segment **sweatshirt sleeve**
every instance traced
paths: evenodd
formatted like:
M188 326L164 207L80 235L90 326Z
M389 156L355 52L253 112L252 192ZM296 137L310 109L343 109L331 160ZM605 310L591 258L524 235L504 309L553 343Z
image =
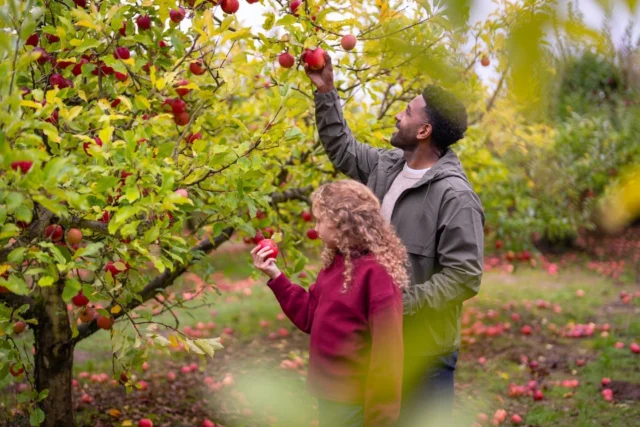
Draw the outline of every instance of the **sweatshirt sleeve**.
M369 321L372 343L370 362L365 394L365 426L390 426L395 423L400 413L402 390L403 360L404 355L402 330L403 324L403 311L401 291L391 281L391 277L386 273L376 280L376 288L381 289L386 276L389 283L384 283L385 292L374 295L370 300Z
M447 198L441 205L438 226L440 233L437 249L438 263L442 266L442 270L425 282L411 286L404 292L404 312L408 315L413 315L420 311L425 306L437 310L451 303L460 303L474 296L478 293L482 277L483 269L484 233L484 216L480 201L476 195L471 192L457 192L452 196Z
M298 285L291 283L283 272L277 278L267 281L267 284L271 289L276 297L283 311L296 327L306 333L310 333L315 311L317 306L317 301L315 293L315 284L311 285L308 291Z
M387 150L375 148L369 145L358 142L353 135L345 120L337 91L335 89L327 93L315 93L316 121L320 139L330 160L336 168L353 179L366 184L372 171L377 164L380 154Z

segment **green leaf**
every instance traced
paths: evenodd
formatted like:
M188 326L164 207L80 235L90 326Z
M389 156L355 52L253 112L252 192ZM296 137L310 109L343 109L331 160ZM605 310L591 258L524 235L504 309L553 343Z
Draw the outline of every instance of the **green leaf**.
M7 197L6 200L7 207L10 213L14 211L20 206L24 203L24 197L21 193L17 192L10 192Z
M24 258L24 255L28 248L24 247L20 247L11 251L8 256L7 259L8 262L14 264L21 264Z
M52 286L54 281L54 278L50 276L42 276L38 281L38 285L41 287L45 287Z
M75 48L75 50L79 52L83 52L89 49L91 49L99 46L100 42L96 39L91 37L86 37L80 45Z
M89 257L94 256L100 252L104 245L103 243L90 243L83 247L78 249L73 255L73 259L76 259L80 257Z
M38 393L37 401L41 401L45 399L49 396L49 392L46 388L45 390L40 391L39 395Z
M18 295L27 295L29 292L29 288L26 282L20 277L16 274L10 274L4 286L12 292Z
M158 225L154 225L153 227L149 229L145 232L143 240L145 244L150 244L154 242L158 238L159 234L159 229Z
M144 208L137 206L125 206L120 208L119 208L115 215L109 222L108 229L109 233L114 234L118 229L122 225L130 218L134 216Z
M76 278L66 279L64 289L62 295L63 300L67 303L76 295L80 292L81 284Z
M10 224L5 224L0 231L0 240L9 238L17 236L20 234L20 229L15 224L9 223Z
M67 161L65 158L60 157L56 157L49 161L46 165L44 169L44 174L46 182L51 185L57 184L60 179L66 165Z
M275 15L270 12L263 15L265 18L262 28L267 31L271 30L273 28L275 20Z
M128 188L127 188L125 196L127 200L131 203L140 198L140 194L139 190L137 186L133 186Z
M111 176L105 176L100 178L96 184L93 188L94 193L103 193L112 188L119 182L119 178Z
M297 22L297 18L293 15L292 14L288 14L282 18L277 21L275 25L278 26L285 26L294 24Z
M28 224L32 221L33 217L33 213L31 208L30 208L25 205L22 205L18 207L14 213L15 218L19 221L23 221Z
M45 415L42 409L41 409L37 407L30 413L30 424L33 426L39 426L45 419Z

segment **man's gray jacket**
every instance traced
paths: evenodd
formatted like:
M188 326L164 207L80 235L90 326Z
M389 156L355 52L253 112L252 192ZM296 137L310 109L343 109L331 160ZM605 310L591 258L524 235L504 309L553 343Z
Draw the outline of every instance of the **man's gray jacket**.
M391 222L409 253L411 285L404 294L404 330L405 352L414 356L433 356L446 354L458 349L460 344L460 322L462 303L478 293L483 271L483 240L484 216L480 200L473 190L455 153L449 148L441 159L412 187L401 194L394 207ZM344 174L367 185L381 201L405 163L402 149L379 149L356 141L345 121L337 90L325 94L315 93L316 119L320 138L331 162Z

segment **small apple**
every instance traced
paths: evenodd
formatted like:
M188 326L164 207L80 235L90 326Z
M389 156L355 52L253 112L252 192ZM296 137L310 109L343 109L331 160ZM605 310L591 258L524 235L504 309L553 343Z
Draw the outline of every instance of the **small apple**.
M11 168L16 171L20 170L22 174L26 174L31 169L33 162L31 161L16 161L11 163Z
M481 59L481 65L485 67L488 67L490 64L490 60L488 56L487 55L483 55Z
M260 320L259 324L261 328L267 328L269 325L270 324L269 321L262 319L264 320Z
M202 423L202 427L216 427L214 423L208 419L204 419ZM254 2L259 0L247 0L248 4Z
M126 36L127 25L127 21L123 21L122 24L121 28L118 30L121 36L124 37Z
M36 33L32 33L27 39L25 45L35 47L38 45L39 41L39 35Z
M175 372L171 371L167 373L167 379L171 382L175 381L176 377L176 376Z
M171 102L171 107L173 114L177 116L178 115L186 112L186 106L187 106L186 102L181 99L173 99Z
M44 65L45 63L49 61L50 58L48 53L42 48L40 47L34 47L33 52L39 53L39 57L38 57L37 61L40 65Z
M355 36L351 34L350 34L343 36L341 40L341 45L345 50L350 51L355 48L356 44L357 44L357 40Z
M117 59L121 59L126 60L130 58L130 54L129 50L125 47L117 47L114 52L114 58Z
M202 138L202 134L199 132L195 133L189 133L185 138L187 143L191 144L197 140Z
M99 146L102 147L103 143L101 139L98 137L94 137L93 140L93 144L91 142L87 142L83 143L83 148L85 152L88 156L92 157L93 156L89 153L88 148L92 145L94 144Z
M147 371L149 369L149 365L148 362L144 361L141 367L143 371Z
M81 66L89 62L88 61L88 60L83 58L83 59L72 68L72 74L75 76L77 76L81 74L82 72Z
M114 276L121 273L125 273L129 270L130 266L128 263L124 262L123 264L125 265L125 269L121 271L121 270L118 269L113 261L109 261L105 266L104 270L106 271L104 272L109 272ZM122 261L118 261L120 262L122 263Z
M86 8L87 4L87 0L73 0L74 4L78 7L82 8Z
M203 67L203 62L202 60L198 60L198 61L190 63L189 68L191 72L195 75L201 75L205 73L207 68Z
M23 373L24 371L24 367L22 366L18 369L15 368L16 363L10 365L10 372L13 377L17 377Z
M289 7L291 12L294 16L298 16L297 12L296 12L302 2L302 0L294 0L290 2L290 7Z
M183 79L177 82L174 86L176 89L176 91L180 97L183 97L187 95L191 90L192 89L185 88L181 88L181 86L185 86L189 84L189 80Z
M145 31L150 29L151 27L151 18L147 15L141 15L137 17L136 22L137 26L140 31Z
M262 239L258 244L259 250L261 250L265 248L267 248L273 251L273 253L272 254L267 256L267 259L273 258L274 260L277 256L279 251L277 245L273 240L269 239Z
M72 300L73 304L77 307L82 307L86 306L89 302L89 299L84 295L82 291L80 291L77 295L72 298Z
M278 335L280 335L282 337L286 337L290 334L289 333L288 329L284 328L280 328L278 331Z
M17 321L13 326L13 332L18 335L22 333L26 328L26 323L21 321Z
M111 217L109 211L105 210L104 209L102 217L97 221L104 223L108 223L110 221Z
M303 211L301 215L302 220L306 222L310 222L312 219L312 215L310 212L306 211Z
M187 112L183 112L174 116L174 121L177 125L182 126L184 126L188 124L190 119L189 115Z
M126 73L116 72L115 75L116 80L119 81L123 82L127 80L128 76Z
M239 7L239 1L237 0L222 0L220 4L223 11L228 14L234 14L238 11Z
M138 423L138 427L153 427L153 422L149 419L140 419Z
M538 389L534 391L533 398L536 401L540 401L544 399L544 395L542 391Z
M175 191L176 194L182 197L188 198L188 191L185 189L179 189Z
M94 309L90 307L86 307L81 310L79 314L79 318L82 322L87 323L91 322L95 317L96 313Z
M629 347L632 353L636 354L640 354L640 345L636 343L631 343Z
M58 36L51 34L46 34L45 36L47 39L49 43L55 43L60 41L60 39Z
M603 386L605 386L611 383L611 379L607 377L603 377L601 380L602 387Z
M319 235L317 230L313 229L309 229L306 233L307 237L311 240L315 240L319 238Z
M528 325L524 325L521 329L521 333L524 335L531 335L532 331L532 327Z
M114 322L113 318L105 316L99 315L97 319L97 324L99 328L106 330L110 330L112 327Z
M63 238L64 230L61 225L55 225L54 224L47 226L45 229L45 238L52 240L54 242L60 241Z
M516 424L517 425L522 423L523 421L522 417L521 416L517 414L513 414L510 420L512 424Z
M179 23L185 18L186 12L184 8L182 7L177 8L179 9L171 9L170 12L169 17L170 15L170 20L175 23Z
M287 52L283 52L285 53L280 54L278 58L278 61L280 65L284 68L292 68L295 63L295 58L289 53Z
M81 230L75 228L71 228L67 233L67 237L66 239L67 243L72 244L77 244L81 242L83 237Z

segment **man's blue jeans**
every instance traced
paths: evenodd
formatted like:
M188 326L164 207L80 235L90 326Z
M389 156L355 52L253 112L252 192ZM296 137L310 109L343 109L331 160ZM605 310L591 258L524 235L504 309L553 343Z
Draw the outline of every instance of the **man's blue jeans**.
M449 354L420 361L411 361L407 363L409 370L406 374L403 383L403 399L399 425L403 427L432 426L449 426L451 423L454 400L454 374L458 356L458 351Z

